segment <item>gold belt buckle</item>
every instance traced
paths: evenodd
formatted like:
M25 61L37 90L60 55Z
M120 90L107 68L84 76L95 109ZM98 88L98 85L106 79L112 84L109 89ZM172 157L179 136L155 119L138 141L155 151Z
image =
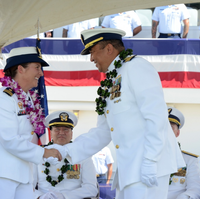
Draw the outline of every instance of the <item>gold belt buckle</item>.
M170 36L172 35L168 33L168 36Z

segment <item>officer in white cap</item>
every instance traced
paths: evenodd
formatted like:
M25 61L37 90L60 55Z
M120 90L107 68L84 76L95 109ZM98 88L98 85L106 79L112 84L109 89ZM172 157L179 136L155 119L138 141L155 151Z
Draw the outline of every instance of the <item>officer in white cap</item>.
M69 164L68 160L64 159L56 164L51 164L48 160L53 158L48 158L46 161L38 165L37 170L35 176L38 178L34 180L38 183L38 190L35 191L35 198L46 199L70 199L89 198L96 197L97 193L98 193L95 169L91 158L82 161L78 164L73 165ZM70 143L72 139L73 135L73 129L77 124L78 121L76 116L72 112L66 111L57 111L52 113L46 117L45 122L46 127L50 129L51 133L52 142L48 143L50 144L44 148L57 148L58 145L64 145Z
M72 143L65 146L68 155L68 159L74 163L78 162L101 150L104 147L112 140L116 148L117 166L118 167L113 180L112 188L116 188L116 199L128 199L132 198L143 199L167 198L169 176L172 172L176 172L178 168L185 166L185 164L168 121L168 117L167 108L164 100L163 91L158 73L150 63L141 57L136 57L132 55L132 49L125 50L122 39L126 32L118 29L102 28L103 29L86 30L81 33L82 41L85 47L81 54L83 55L90 54L90 59L96 66L100 72L106 73L106 79L102 81L97 93L99 96L96 100L96 111L99 115L97 127L90 130L90 132L82 135Z
M198 155L193 154L182 150L182 154L186 164L186 167L180 168L178 172L171 174L170 178L168 195L168 199L196 199L200 198L200 174L198 162ZM183 126L185 121L184 115L177 109L173 107L168 107L168 111L169 115L168 117L172 128L176 137L180 136L180 130Z
M38 164L42 161L43 157L46 158L53 156L62 159L61 154L55 149L44 149L30 142L36 133L39 137L44 131L45 127L43 122L44 118L40 104L37 98L37 94L29 90L36 86L37 88L39 78L44 75L43 74L41 67L49 65L42 58L40 49L35 47L22 47L20 48L15 48L11 50L6 61L6 65L4 69L5 76L0 79L2 86L0 89L0 119L1 123L0 128L0 155L1 159L0 168L0 188L1 198L8 199L27 199L27 195L29 199L34 198L32 183L31 163Z

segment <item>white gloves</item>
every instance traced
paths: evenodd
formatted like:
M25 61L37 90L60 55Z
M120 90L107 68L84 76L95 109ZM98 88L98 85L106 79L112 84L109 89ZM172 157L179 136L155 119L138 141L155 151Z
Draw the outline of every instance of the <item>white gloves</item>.
M156 186L158 186L157 177L157 163L155 161L151 161L151 160L145 158L142 163L141 168L141 182L145 184L149 187Z
M53 196L54 194L55 199L65 199L65 198L61 193L57 192L52 192Z
M67 151L66 153L65 147L57 144L52 144L54 145L50 145L45 148L50 149L54 148L58 150L62 156L62 160L63 159L67 156ZM58 158L50 157L46 159L45 157L44 160L46 162L48 162L53 165L60 163L58 161Z
M59 163L58 160L58 158L50 157L48 158L44 158L44 162L48 162L52 165L55 165Z
M50 193L52 192L47 192L49 193L43 194L42 197L41 195L39 199L55 199L55 197Z
M45 194L41 196L40 195L40 199L65 199L63 195L61 193L57 192L49 192Z
M191 197L189 196L184 193L180 194L176 199L189 199Z

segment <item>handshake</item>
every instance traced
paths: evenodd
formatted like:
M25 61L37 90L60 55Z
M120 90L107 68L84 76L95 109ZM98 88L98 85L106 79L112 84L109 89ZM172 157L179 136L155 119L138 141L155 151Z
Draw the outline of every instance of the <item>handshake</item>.
M44 194L37 199L64 199L64 197L61 193L53 191L54 192L49 192L45 194Z
M44 154L43 156L45 163L46 161L49 162L51 164L55 165L56 164L67 156L67 151L66 151L64 146L56 144L52 145L50 145L46 147L45 148Z

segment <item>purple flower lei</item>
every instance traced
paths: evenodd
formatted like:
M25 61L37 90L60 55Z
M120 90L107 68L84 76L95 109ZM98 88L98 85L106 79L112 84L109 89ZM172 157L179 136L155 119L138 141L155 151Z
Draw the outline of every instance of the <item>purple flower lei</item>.
M41 107L40 102L38 99L39 95L35 92L33 91L29 91L31 97L34 105L34 107L32 106L30 101L28 100L26 100L26 96L23 93L23 91L16 81L12 81L11 77L7 76L2 77L4 78L0 78L0 82L2 83L2 86L9 87L14 91L18 98L18 100L22 102L23 103L23 107L25 107L26 114L30 115L27 117L29 118L32 125L35 133L39 136L43 134L45 129L45 127L44 123L45 117L43 114L42 108Z

